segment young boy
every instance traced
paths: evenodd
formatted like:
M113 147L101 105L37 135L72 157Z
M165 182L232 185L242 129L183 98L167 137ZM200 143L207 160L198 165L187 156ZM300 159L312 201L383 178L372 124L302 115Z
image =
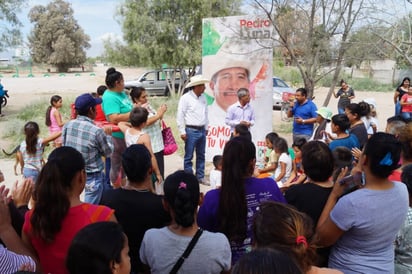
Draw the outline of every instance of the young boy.
M210 175L210 184L213 189L222 187L221 186L221 180L222 162L222 155L215 155L213 158L213 164L215 168L216 169L211 170Z

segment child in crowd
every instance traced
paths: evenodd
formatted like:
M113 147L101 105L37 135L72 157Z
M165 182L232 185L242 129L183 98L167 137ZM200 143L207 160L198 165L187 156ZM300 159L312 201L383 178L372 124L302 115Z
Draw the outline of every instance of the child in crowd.
M332 117L332 132L336 134L336 137L334 137L329 134L328 135L327 143L329 144L329 148L333 151L337 147L342 146L347 147L350 151L353 148L360 148L359 141L355 134L346 133L350 126L350 122L346 114L337 114Z
M407 93L403 95L400 101L401 109L401 114L404 119L409 121L412 117L412 87L409 87Z
M304 274L303 270L301 270L295 259L291 257L288 253L276 249L270 248L258 248L242 256L238 262L234 266L231 273L234 274L298 274Z
M142 131L146 124L148 117L148 112L146 108L140 107L134 107L130 113L130 124L125 122L119 122L118 125L121 131L124 133L125 137L126 146L129 146L133 144L143 144L150 151L153 170L155 174L157 183L155 187L157 190L163 182L163 179L160 173L156 159L153 153L150 136Z
M274 178L277 183L279 188L283 187L284 183L287 182L292 173L292 159L289 153L287 141L283 138L279 138L273 143L274 151L275 151L277 155L279 155L277 167L274 173Z
M289 187L289 186L303 183L306 181L307 177L304 173L302 166L302 155L301 150L302 148L307 142L305 138L299 138L293 142L292 146L295 156L292 162L292 175L294 175L295 176L290 176L288 180L284 183L284 187Z
M378 122L376 108L376 103L375 99L371 98L368 98L359 104L364 104L362 103L368 104L369 108L369 110L368 114L362 117L362 119L365 125L369 137L373 134L377 132L378 128ZM367 108L366 106L363 108Z
M307 274L324 273L337 274L342 272L333 269L316 267L316 238L312 219L307 215L299 211L294 207L290 205L271 201L265 201L260 206L260 210L255 213L253 225L253 234L255 242L255 247L260 248L273 248L286 253L295 260L301 270Z
M113 222L97 222L86 226L78 232L71 243L68 253L66 262L66 266L70 274L97 273L105 273L130 274L131 266L130 262L128 238L123 231L121 226L117 223Z
M45 125L48 126L49 130L49 134L52 135L57 132L61 132L63 127L64 123L62 120L59 110L62 106L62 97L58 95L55 95L51 97L50 102L50 106L47 108L46 113ZM54 146L59 148L62 144L62 138L60 137L54 141Z
M269 153L269 157L265 156L264 163L264 167L260 169L257 170L257 177L262 178L268 177L272 177L273 179L273 173L276 169L278 164L278 156L275 151L274 148L274 142L279 138L278 134L274 132L269 132L266 136L265 140L267 149L266 154Z
M20 152L22 153L23 163L23 178L32 178L33 182L36 182L39 173L42 167L42 164L44 148L48 143L56 139L61 136L61 131L58 131L47 137L43 139L38 136L40 132L39 126L36 122L30 121L25 124L24 129L25 139L20 145Z
M353 166L353 161L354 159L351 150L350 150L346 147L340 146L342 147L336 147L332 152L333 157L334 161L334 170L332 176L332 182L336 182L338 176L343 168L347 167L348 168L347 175L349 175L351 170Z
M151 273L220 273L231 270L231 252L228 239L221 233L213 233L199 228L196 220L200 197L199 186L197 178L192 174L181 170L175 172L167 177L164 184L164 196L163 203L166 210L169 211L172 218L171 224L165 227L158 229L154 228L146 231L140 249L140 255L141 261L149 267ZM194 247L189 254L183 255L191 240L193 239Z
M99 105L96 105L96 116L94 120L102 122L107 121L104 113L102 109L102 105L101 104L97 104ZM92 95L93 97L102 98L102 97L104 93L107 89L108 88L104 85L100 85L97 89L96 96L93 96L93 93Z
M220 188L221 186L221 179L222 163L222 159L223 159L222 155L216 155L213 157L213 161L214 169L210 171L210 184L212 188Z

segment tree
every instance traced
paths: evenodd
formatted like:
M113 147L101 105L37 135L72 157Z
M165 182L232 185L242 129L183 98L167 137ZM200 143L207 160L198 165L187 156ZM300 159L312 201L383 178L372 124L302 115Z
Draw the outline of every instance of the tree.
M277 43L282 47L286 49L290 58L294 65L298 67L309 96L313 95L315 84L324 77L335 70L335 75L339 75L343 60L348 47L347 40L354 23L358 20L364 5L364 0L274 0L268 1L254 0L254 5L259 11L263 11L271 21L278 35ZM333 61L337 65L328 70L320 69L327 65L331 65ZM331 50L333 44L335 44L336 52L333 57Z
M0 1L0 22L1 26L0 37L0 51L2 51L9 47L17 46L21 44L21 33L19 28L22 26L16 14L21 10L22 5L27 1L23 0L8 0L6 1Z
M39 63L44 63L56 66L59 72L67 72L70 67L78 66L85 62L86 58L86 54L85 49L90 48L90 38L77 23L73 16L73 10L70 3L60 0L55 0L46 6L36 5L30 10L29 15L30 22L35 24L33 31L28 37L30 50L33 61Z
M106 43L106 54L111 60L111 56L118 61L127 61L129 65L135 65L154 66L160 68L162 64L166 64L171 67L181 70L186 66L190 66L193 68L201 62L201 54L202 18L210 17L225 16L235 14L239 11L240 4L240 0L213 0L209 1L199 0L178 0L174 1L166 0L155 0L151 1L139 0L126 0L120 7L118 13L123 30L124 39L126 43L126 47L114 43ZM173 79L171 79L169 90L175 91ZM124 51L122 51L127 47L126 56ZM183 90L181 86L179 91ZM125 58L121 58L122 54Z

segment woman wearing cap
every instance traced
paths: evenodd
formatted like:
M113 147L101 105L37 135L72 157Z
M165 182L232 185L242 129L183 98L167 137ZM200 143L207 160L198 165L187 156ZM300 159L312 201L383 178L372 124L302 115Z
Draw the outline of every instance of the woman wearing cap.
M318 115L317 116L316 121L317 125L310 139L310 141L315 140L317 140L325 142L327 137L326 135L329 134L333 136L334 134L332 133L331 124L332 111L329 108L325 107L321 107L316 111Z
M333 90L333 94L335 98L339 98L338 103L338 113L340 114L345 113L345 110L346 106L350 104L352 99L356 98L355 97L354 90L350 87L349 87L347 83L342 79L340 82L341 87L336 94Z
M123 75L114 68L109 68L106 73L106 77L105 81L108 88L104 93L102 98L103 100L102 107L107 119L110 123L117 124L122 121L127 122L129 119L130 111L132 110L133 106L131 101L124 91L124 82ZM112 136L113 138L114 150L111 159L110 180L114 187L119 187L123 182L124 175L121 171L121 155L127 147L124 140L124 134L121 132L113 132Z

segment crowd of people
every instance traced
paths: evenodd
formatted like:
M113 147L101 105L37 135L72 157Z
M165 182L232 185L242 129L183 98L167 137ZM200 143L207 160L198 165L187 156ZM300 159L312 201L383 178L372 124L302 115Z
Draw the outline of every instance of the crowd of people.
M50 127L49 137L41 138L37 122L28 122L24 128L26 137L20 147L24 161L24 182L16 185L10 194L4 186L0 186L0 273L16 273L20 271L44 273L299 273L412 273L412 199L412 124L402 112L388 119L385 133L377 130L377 122L372 113L376 108L374 101L351 102L355 92L343 81L336 97L340 97L336 116L328 107L317 108L303 87L296 90L296 101L291 103L288 115L294 118L292 144L274 131L266 135L266 150L263 163L257 161L257 152L250 129L256 123L248 89L240 88L237 92L238 101L227 106L226 124L231 127L231 138L224 146L222 154L213 156L214 169L210 173L211 191L201 193L199 184L208 184L205 172L205 147L208 125L208 111L204 93L207 80L200 75L192 77L187 86L189 90L179 101L177 120L180 136L185 143L184 167L165 177L161 122L168 106L162 105L156 110L149 104L146 91L141 88L133 88L129 97L124 91L123 74L111 67L106 74L106 86L99 87L96 95L82 94L74 102L76 114L71 121L63 121L59 113L62 102L61 96L52 96L45 123ZM54 148L47 160L43 159L43 147L53 141ZM396 96L404 109L403 97ZM100 125L101 118L111 125ZM196 154L195 168L192 162ZM0 171L0 181L4 180Z

